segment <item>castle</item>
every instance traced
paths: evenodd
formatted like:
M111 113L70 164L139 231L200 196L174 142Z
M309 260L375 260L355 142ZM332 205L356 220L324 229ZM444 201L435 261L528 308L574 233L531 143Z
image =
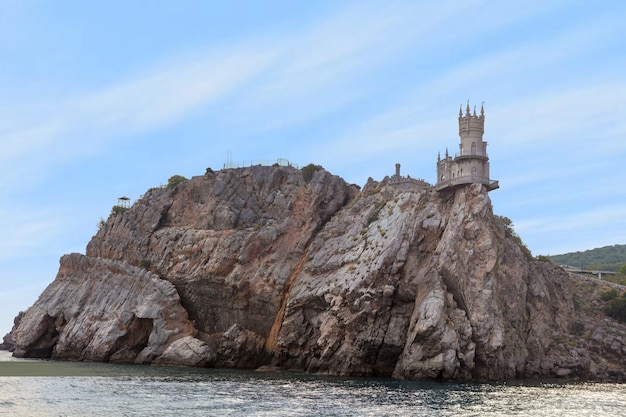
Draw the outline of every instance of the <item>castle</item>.
M489 165L487 153L487 142L483 141L484 127L484 108L482 104L480 114L476 115L476 107L471 115L468 101L465 116L462 111L462 104L459 113L459 133L461 140L458 152L453 159L448 153L448 149L443 159L438 154L437 169L437 182L435 186L437 191L449 190L459 186L474 183L483 183L489 192L500 187L497 181L489 180Z

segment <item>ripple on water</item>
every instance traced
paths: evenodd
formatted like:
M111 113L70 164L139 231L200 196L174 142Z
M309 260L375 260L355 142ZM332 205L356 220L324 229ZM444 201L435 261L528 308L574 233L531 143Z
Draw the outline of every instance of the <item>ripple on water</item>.
M570 384L548 383L485 384L473 383L441 383L359 378L339 378L290 373L258 373L247 371L183 368L168 368L98 364L73 364L53 362L36 362L58 372L58 376L0 376L0 415L23 416L173 416L218 415L241 416L306 416L310 415L331 416L522 416L620 416L626 408L626 387L618 384Z

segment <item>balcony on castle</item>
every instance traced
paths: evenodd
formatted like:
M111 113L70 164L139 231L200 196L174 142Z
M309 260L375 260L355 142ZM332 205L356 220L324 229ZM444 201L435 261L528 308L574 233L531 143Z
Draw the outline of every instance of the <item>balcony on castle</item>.
M491 180L487 177L479 176L463 175L465 176L460 176L449 179L439 180L434 188L438 191L446 189L451 189L459 186L476 183L480 183L486 186L489 192L498 188L499 188L499 183L495 180Z
M476 153L472 154L460 153L460 152L455 154L455 159L459 159L478 158L488 160L488 156L485 152L485 154L480 154Z

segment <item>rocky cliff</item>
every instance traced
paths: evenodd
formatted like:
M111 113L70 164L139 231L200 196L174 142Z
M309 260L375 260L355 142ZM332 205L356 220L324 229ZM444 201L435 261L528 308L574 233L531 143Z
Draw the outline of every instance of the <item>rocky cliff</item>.
M593 284L578 284L549 263L537 262L513 239L508 228L494 213L484 186L477 184L442 193L412 183L368 182L362 191L321 169L307 183L295 167L258 167L224 170L184 181L172 190L158 189L150 191L123 214L112 215L89 243L85 255L72 254L62 257L59 273L35 304L18 319L9 339L17 356L133 363L228 367L257 367L265 365L327 374L388 376L411 379L502 379L555 376L602 380L625 380L626 327L598 313Z

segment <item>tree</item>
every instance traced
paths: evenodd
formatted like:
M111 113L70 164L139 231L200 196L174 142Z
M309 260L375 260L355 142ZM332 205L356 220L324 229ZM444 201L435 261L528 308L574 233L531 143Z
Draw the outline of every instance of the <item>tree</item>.
M524 243L521 238L514 229L513 221L509 217L496 215L497 218L503 223L505 230L505 237L510 238L517 243L524 254L528 260L533 260L532 254L529 250Z
M302 177L305 182L308 183L310 182L315 172L319 170L324 169L321 166L310 163L301 169Z
M174 188L181 183L187 180L188 179L183 176L179 175L174 175L168 179L167 189L172 189Z

